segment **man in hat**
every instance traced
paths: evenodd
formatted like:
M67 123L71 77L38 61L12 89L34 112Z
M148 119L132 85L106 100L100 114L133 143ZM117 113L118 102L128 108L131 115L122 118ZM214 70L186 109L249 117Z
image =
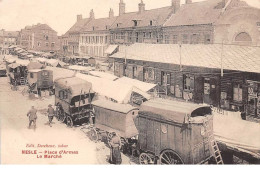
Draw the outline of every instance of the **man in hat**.
M52 125L51 125L54 115L54 110L51 104L48 105L48 110L47 110L49 122L50 127L52 127Z
M34 123L34 128L36 128L36 123L37 115L37 111L34 107L33 105L27 114L27 117L29 117L29 127L28 128L30 129L32 123Z
M112 137L109 143L111 147L110 156L110 163L115 164L121 164L122 161L121 156L120 147L121 143L120 138L116 135L117 134L113 132L112 135Z

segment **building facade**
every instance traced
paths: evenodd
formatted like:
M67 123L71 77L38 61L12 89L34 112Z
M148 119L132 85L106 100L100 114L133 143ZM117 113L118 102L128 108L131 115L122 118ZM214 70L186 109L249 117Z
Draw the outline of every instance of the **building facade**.
M175 11L174 6L170 6L156 9L148 10L145 9L145 4L142 0L138 5L138 11L136 12L125 13L125 3L121 0L119 4L119 15L116 20L114 24L110 27L111 43L114 44L122 44L143 43L162 43L163 39L162 26L165 22Z
M65 55L79 55L79 51L80 33L81 33L83 28L88 24L91 19L93 17L94 13L92 15L93 10L92 9L90 16L91 18L82 18L82 15L77 15L77 20L75 24L63 35L62 40L63 47L63 51Z
M8 54L8 47L12 45L17 45L18 38L19 32L17 31L6 31L3 29L1 30L0 31L0 53L3 54Z
M110 9L109 16L108 18L104 18L96 19L92 17L92 20L83 28L81 34L80 32L79 49L80 56L87 56L97 58L106 58L107 56L106 52L105 52L108 47L110 43L110 34L109 30L111 26L115 22L116 18L112 9ZM92 10L90 14L94 13Z
M57 51L60 49L60 42L57 35L57 32L55 31L50 27L46 24L39 24L31 26L26 26L25 28L21 30L19 37L19 45L23 48L27 49L28 50L42 51L46 52Z
M142 81L157 84L159 93L163 96L175 99L213 105L216 107L229 110L237 110L244 111L250 116L260 118L260 91L259 87L260 81L260 65L252 65L251 61L255 61L255 63L259 63L260 47L255 47L226 45L224 46L217 44L206 45L202 44L194 45L188 44L180 46L176 44L134 44L130 46L120 48L119 52L111 56L114 60L114 74L119 77L125 76ZM232 55L236 52L236 56Z

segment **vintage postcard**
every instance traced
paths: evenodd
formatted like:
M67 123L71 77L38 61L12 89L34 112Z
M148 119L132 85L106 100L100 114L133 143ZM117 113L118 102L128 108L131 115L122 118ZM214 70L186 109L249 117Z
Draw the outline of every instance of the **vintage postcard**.
M94 164L107 165L114 164L121 165L204 164L208 165L243 164L260 164L260 0L77 0L0 0L0 164Z

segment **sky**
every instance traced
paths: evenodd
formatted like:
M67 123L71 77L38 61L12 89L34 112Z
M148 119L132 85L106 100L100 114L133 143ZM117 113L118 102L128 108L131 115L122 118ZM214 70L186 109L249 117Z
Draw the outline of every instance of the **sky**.
M84 19L85 18L89 17L89 13L92 8L95 14L96 18L108 17L109 10L111 7L114 11L115 15L118 15L118 4L120 0L0 0L0 29L10 30L14 30L18 31L28 25L31 25L39 23L46 23L51 27L58 32L58 36L64 34L76 21L76 17L78 14L82 14ZM146 5L146 9L152 9L171 5L171 0L143 0ZM140 3L140 0L123 0L126 4L126 12L138 11L138 3ZM260 8L260 0L245 0L249 5ZM203 0L193 0L193 2L201 1ZM180 0L183 2L186 0Z

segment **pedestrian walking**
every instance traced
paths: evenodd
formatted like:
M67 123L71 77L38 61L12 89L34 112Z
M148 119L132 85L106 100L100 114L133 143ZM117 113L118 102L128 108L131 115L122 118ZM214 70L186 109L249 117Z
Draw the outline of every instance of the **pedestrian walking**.
M27 117L29 117L29 127L28 128L30 129L32 123L34 123L34 130L36 127L36 123L37 115L37 111L34 107L33 105L27 114Z
M52 121L54 116L54 110L51 104L49 105L48 106L48 110L47 110L49 122L50 127L52 127L51 123L52 125Z
M112 137L109 143L110 143L111 148L110 151L110 163L115 164L121 164L122 162L120 148L121 143L120 138L115 134L117 133L112 133Z

